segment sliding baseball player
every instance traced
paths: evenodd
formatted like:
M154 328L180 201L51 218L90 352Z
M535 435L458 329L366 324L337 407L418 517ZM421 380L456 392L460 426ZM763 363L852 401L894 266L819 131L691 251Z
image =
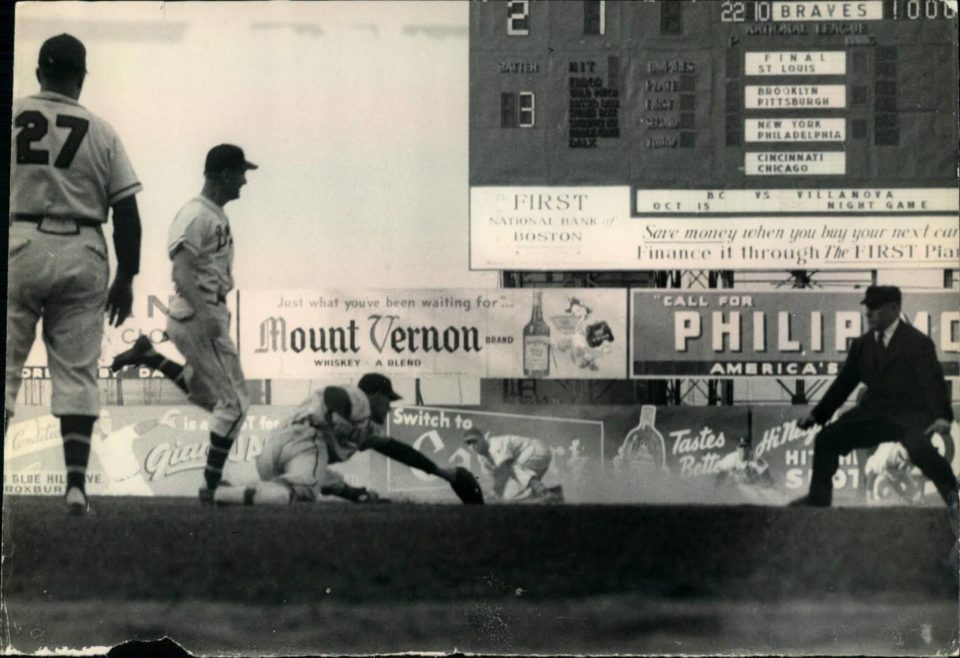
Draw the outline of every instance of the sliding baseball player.
M271 433L257 461L259 480L254 486L237 486L221 483L214 493L214 502L219 505L241 504L252 505L282 505L295 501L313 502L328 496L334 496L358 503L380 502L380 495L363 487L352 487L328 465L345 462L359 451L371 449L393 460L446 480L465 504L479 504L484 501L479 486L468 470L458 467L440 467L418 450L407 444L384 435L384 424L392 402L400 399L388 378L375 372L363 376L356 386L328 386L311 394L283 424Z

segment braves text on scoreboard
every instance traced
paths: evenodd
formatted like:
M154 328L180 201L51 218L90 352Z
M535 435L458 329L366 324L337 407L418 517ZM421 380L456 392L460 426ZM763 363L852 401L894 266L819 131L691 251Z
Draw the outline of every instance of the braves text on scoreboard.
M957 215L958 97L957 2L950 0L737 0L587 1L490 0L470 4L470 181L472 189L531 186L569 190L577 186L627 188L632 217L790 215Z

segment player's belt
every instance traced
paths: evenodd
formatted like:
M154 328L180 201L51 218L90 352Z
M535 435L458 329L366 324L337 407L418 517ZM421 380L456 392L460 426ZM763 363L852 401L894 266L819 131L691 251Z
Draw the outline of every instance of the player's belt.
M39 232L62 235L72 235L79 234L80 227L102 228L103 223L95 219L82 217L59 217L41 214L12 213L10 217L12 222L36 224Z
M200 290L209 294L215 294L215 302L206 301L208 305L217 305L226 303L226 297L224 293L216 292L218 293L213 293L213 291L208 288L199 287Z

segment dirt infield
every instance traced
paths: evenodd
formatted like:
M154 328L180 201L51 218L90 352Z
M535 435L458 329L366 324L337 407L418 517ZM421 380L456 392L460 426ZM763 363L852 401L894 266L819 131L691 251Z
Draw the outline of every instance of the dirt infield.
M379 652L409 650L523 652L800 652L918 654L956 651L957 585L943 562L953 540L943 509L793 509L752 507L530 506L523 507L396 504L379 506L327 504L273 508L210 509L185 499L97 499L95 516L79 519L64 516L60 499L10 497L4 500L4 645L27 651L56 646L113 645L121 639L148 639L169 635L195 651Z

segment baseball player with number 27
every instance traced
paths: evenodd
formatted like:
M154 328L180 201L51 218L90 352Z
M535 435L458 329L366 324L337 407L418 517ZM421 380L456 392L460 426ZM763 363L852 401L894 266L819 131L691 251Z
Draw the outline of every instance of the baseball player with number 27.
M86 48L76 37L63 33L42 43L36 73L41 92L14 102L10 200L4 433L13 414L21 380L21 370L36 338L37 323L41 319L52 384L51 413L59 418L67 473L66 500L69 513L82 514L88 511L85 483L93 427L99 413L98 369L105 311L112 326L120 326L130 314L132 303L132 279L139 272L141 225L135 196L142 188L114 128L78 103L86 75ZM112 209L117 272L108 290L109 264L103 228Z

